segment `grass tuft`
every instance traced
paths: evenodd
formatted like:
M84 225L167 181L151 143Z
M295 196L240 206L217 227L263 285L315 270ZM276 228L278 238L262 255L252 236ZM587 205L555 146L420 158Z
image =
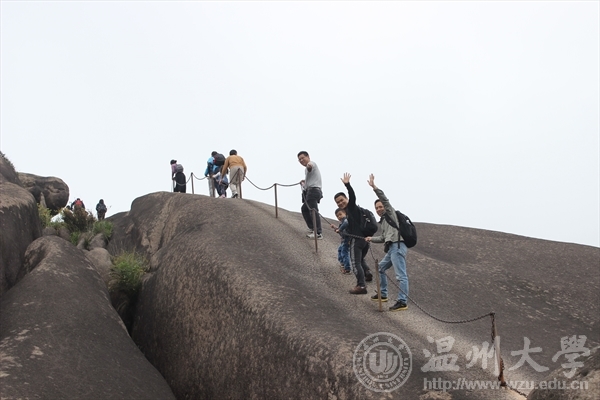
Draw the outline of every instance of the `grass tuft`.
M116 290L123 291L131 300L135 299L141 286L141 279L148 269L146 258L135 252L124 252L114 258L110 274L113 279L110 289L111 291Z

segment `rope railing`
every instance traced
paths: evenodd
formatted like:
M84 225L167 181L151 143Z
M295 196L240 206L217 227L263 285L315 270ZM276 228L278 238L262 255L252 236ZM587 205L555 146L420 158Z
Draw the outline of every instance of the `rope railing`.
M242 199L242 181L246 180L257 189L263 191L274 189L275 213L275 217L278 218L278 196L277 187L291 187L300 185L300 182L291 184L287 184L275 183L265 188L260 187L251 180L245 174L242 179L236 182L240 170L238 169L234 175L230 180L229 184L233 184L237 185L238 193L238 197ZM186 182L186 184L191 181L192 189L192 194L195 194L194 179L199 181L207 179L209 184L209 194L211 197L215 197L214 192L215 191L213 175L209 173L209 176L198 177L192 171ZM180 184L174 181L173 190L177 185L182 186L185 184Z
M497 377L500 382L500 385L509 389L525 397L528 397L523 393L507 384L504 375L504 363L500 353L500 344L498 337L495 319L496 314L492 311L475 317L459 320L445 320L434 315L426 310L416 301L401 289L394 279L392 279L386 274L387 280L393 284L396 288L406 296L408 300L414 304L419 310L429 317L439 322L449 324L461 324L472 323L490 316L491 322L491 338L494 348L494 353L498 366L499 375ZM380 293L379 261L373 253L372 246L369 246L369 252L375 263L377 269L376 274L377 293ZM338 234L356 239L365 239L365 237L342 232ZM382 301L381 296L378 296L379 311L382 312ZM330 225L333 226L328 219L324 217L319 213L320 218L321 218ZM314 216L318 211L310 209Z
M412 303L422 312L429 317L441 323L450 324L461 324L472 323L490 317L491 321L491 339L494 346L494 352L498 365L499 374L498 379L501 385L525 397L527 396L506 383L504 376L504 363L500 354L500 343L499 343L495 320L496 312L490 312L470 318L458 320L448 320L435 316L424 308L416 301L401 289L394 279L392 279L386 274L387 279ZM246 180L257 189L263 191L274 189L275 199L275 217L278 218L278 207L277 186L286 187L300 186L300 182L292 184L285 184L275 183L268 187L262 188L257 185L244 175L243 179L237 182L238 186L239 197L241 198L241 183L244 178ZM320 218L332 227L334 225L317 210L309 206L303 195L303 203L311 213L312 217L315 246L315 251L318 251L317 228L316 219ZM186 182L192 181L192 194L194 194L193 179L201 180L209 178L209 189L214 190L212 175L199 178L195 176L192 171L189 178ZM379 264L378 260L373 253L372 247L369 245L369 252L375 263L377 269L376 274L377 282L377 292L380 293L380 287ZM365 237L342 232L340 232L341 235L356 239L365 239ZM382 311L382 300L379 295L379 310ZM237 173L232 177L231 182L237 177Z

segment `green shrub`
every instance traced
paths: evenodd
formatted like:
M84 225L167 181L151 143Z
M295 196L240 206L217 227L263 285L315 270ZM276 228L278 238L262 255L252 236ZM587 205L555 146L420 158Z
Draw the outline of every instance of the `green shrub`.
M93 226L93 234L95 235L99 233L102 233L105 240L109 240L111 238L113 230L113 225L112 223L105 220L101 220L103 221L96 221Z
M147 263L144 257L134 252L124 252L113 259L113 265L111 268L110 274L113 279L110 289L111 291L118 290L125 292L130 299L135 299L141 286L141 279L147 270Z
M91 230L96 220L92 214L88 213L85 209L81 208L77 208L73 211L65 208L61 212L64 224L71 233L76 232L85 232Z
M51 210L39 204L38 205L38 210L39 216L42 226L42 228L47 228L45 227L51 226L52 222L51 220L52 218Z
M82 234L81 232L77 231L73 232L71 232L70 237L71 244L72 242L76 247L78 243Z

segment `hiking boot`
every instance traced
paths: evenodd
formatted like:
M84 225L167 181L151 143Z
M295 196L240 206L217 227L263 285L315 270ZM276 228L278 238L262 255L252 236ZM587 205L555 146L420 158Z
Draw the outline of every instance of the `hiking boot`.
M365 281L367 282L371 282L373 280L373 276L369 270L365 272Z
M406 303L401 301L397 301L393 306L389 307L389 310L392 311L398 311L405 310L408 308Z
M378 293L375 293L371 298L371 300L375 301L379 301ZM388 300L387 296L383 296L382 294L381 299L382 302L387 302Z
M313 232L309 234L307 234L307 236L308 238L313 239L315 238L315 233ZM317 234L317 239L322 240L320 239L324 239L323 238L322 234Z
M356 286L356 287L350 290L349 293L352 294L366 294L368 293L366 287L364 287Z

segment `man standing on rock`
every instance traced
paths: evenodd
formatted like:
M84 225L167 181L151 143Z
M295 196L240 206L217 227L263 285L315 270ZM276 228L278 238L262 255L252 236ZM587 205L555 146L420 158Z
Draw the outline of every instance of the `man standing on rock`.
M377 187L374 182L374 176L372 173L369 178L368 183L373 189L378 198L375 202L375 208L377 213L381 218L381 224L382 232L381 236L365 237L366 242L381 243L385 243L385 248L386 254L379 264L381 300L387 303L387 289L388 283L387 281L386 270L393 266L400 289L396 303L388 309L391 311L399 311L407 309L407 297L409 288L406 267L406 262L407 248L398 229L400 225L396 212L382 190ZM377 293L370 298L378 302L379 296Z
M340 192L335 195L334 199L338 207L345 210L348 223L347 233L351 234L350 247L350 254L352 269L356 275L357 281L356 287L350 290L350 294L367 294L366 281L372 281L372 275L365 259L369 249L369 243L365 241L361 225L362 223L362 211L356 203L356 195L350 183L351 174L345 172L342 180L348 191L349 199L344 192Z
M221 170L221 176L225 176L229 170L229 183L232 193L232 198L241 198L239 191L241 192L241 183L244 179L247 171L247 167L242 157L238 156L236 150L231 150L228 157L227 157Z
M305 151L300 151L297 156L301 165L305 167L305 179L300 181L302 188L302 198L303 204L301 210L304 219L309 230L307 237L314 239L316 234L318 239L322 239L322 233L321 218L319 214L318 205L322 196L322 183L320 171L316 163L310 160L309 154ZM315 209L316 215L316 233L313 222L311 210Z

